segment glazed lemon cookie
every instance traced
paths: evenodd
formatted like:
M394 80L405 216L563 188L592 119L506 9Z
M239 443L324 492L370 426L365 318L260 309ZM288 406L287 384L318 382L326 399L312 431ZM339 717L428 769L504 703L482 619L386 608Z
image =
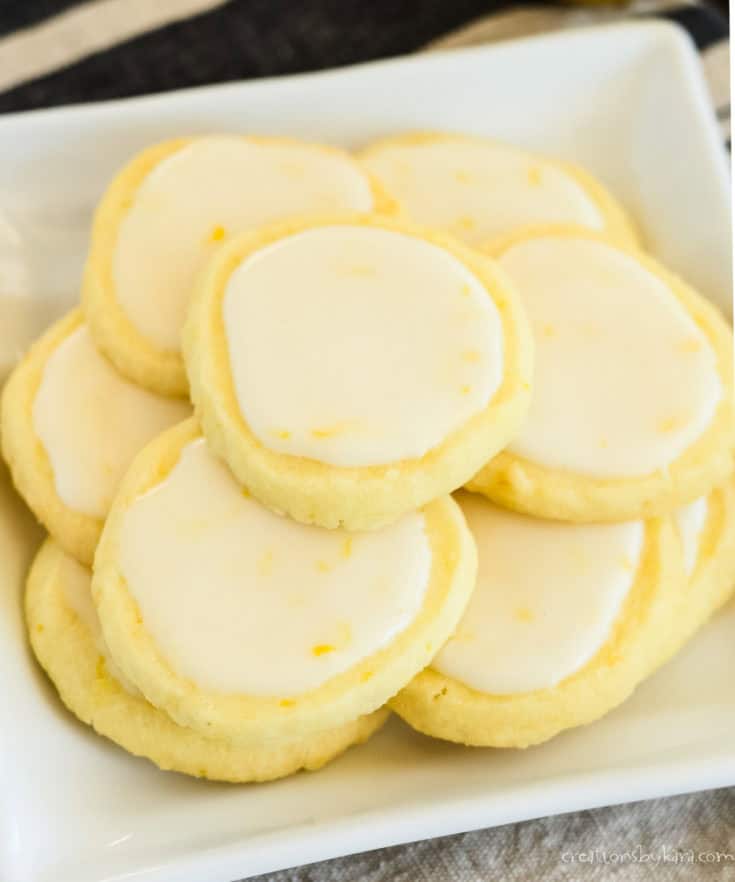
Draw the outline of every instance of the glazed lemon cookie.
M405 214L418 223L444 230L474 244L539 223L573 223L604 233L623 244L633 244L636 240L631 223L615 200L597 180L578 166L535 155L493 140L451 133L408 133L380 140L368 146L360 155L366 167L398 202Z
M457 624L475 582L476 552L460 510L448 496L382 530L360 535L306 526L274 514L248 496L208 448L194 419L165 432L139 455L124 480L107 521L95 558L92 591L107 645L123 673L154 704L180 724L210 735L250 743L262 740L300 737L344 724L378 708L427 664Z
M709 492L732 472L734 431L731 332L714 306L646 255L623 249L576 228L547 228L529 236L509 238L492 249L503 269L510 275L529 314L536 346L535 380L529 417L508 448L488 463L467 485L503 505L538 516L576 521L611 521L664 514Z
M451 239L386 219L352 217L331 219L311 219L279 225L237 239L219 251L199 278L182 339L194 406L211 447L261 502L302 522L358 530L377 528L460 486L517 432L529 406L532 347L527 323L512 288L491 261Z
M66 551L85 564L91 565L95 546L118 483L134 455L150 439L191 414L189 404L160 397L127 382L96 350L80 311L76 309L51 327L33 346L13 372L3 392L0 416L2 427L2 450L16 487L38 519Z
M685 566L689 582L683 601L683 608L670 632L670 655L675 652L706 622L708 618L729 600L735 588L735 485L731 478L725 485L681 508L676 512L675 519L683 542Z
M55 685L64 704L82 721L132 754L147 758L161 768L199 777L234 782L263 781L285 776L301 769L317 769L352 745L364 742L383 724L388 712L382 709L336 728L294 741L272 742L248 746L236 745L227 740L210 738L174 723L167 715L150 704L120 676L106 649L90 594L91 572L79 564L50 539L41 547L29 574L25 599L27 626L32 647L39 662Z
M667 657L666 640L686 586L682 550L672 519L589 525L567 524L534 519L493 506L478 495L464 493L457 496L478 546L479 564L476 588L456 632L426 669L392 700L391 707L414 728L433 736L470 745L523 748L544 741L565 729L594 721L623 701L641 680Z
M187 384L180 353L180 334L194 275L216 248L235 234L290 216L320 212L393 212L393 204L356 161L339 149L287 139L226 135L174 139L151 147L134 158L112 181L95 214L83 294L85 314L96 343L121 372L140 385L166 395L186 396Z

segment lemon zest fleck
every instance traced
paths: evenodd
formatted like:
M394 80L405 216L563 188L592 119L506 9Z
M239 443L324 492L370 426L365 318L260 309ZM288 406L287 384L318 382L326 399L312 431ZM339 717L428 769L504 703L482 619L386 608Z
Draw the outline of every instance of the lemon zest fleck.
M468 216L463 216L458 218L455 222L455 227L460 230L467 231L471 231L475 229L476 225L476 221L472 218Z
M337 644L343 649L347 647L352 641L352 629L349 622L341 622L338 628L338 633Z
M274 555L273 551L269 549L262 554L259 559L257 565L258 573L263 576L269 575L273 571Z
M686 421L680 416L675 415L658 420L657 426L657 430L659 433L666 434L681 428Z
M334 437L345 431L346 428L344 424L334 424L336 425L312 429L311 432L312 437L319 439L326 439Z

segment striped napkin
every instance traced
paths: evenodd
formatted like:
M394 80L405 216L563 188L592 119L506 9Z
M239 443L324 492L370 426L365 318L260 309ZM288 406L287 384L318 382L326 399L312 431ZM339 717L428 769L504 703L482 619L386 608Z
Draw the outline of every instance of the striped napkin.
M687 0L637 0L627 5L581 7L513 3L506 0L338 0L229 0L91 0L28 0L0 5L0 112L116 98L210 83L315 70L403 54L425 48L446 48L471 45L625 18L659 17L677 22L689 32L700 51L723 136L729 145L729 55L727 18L715 7Z

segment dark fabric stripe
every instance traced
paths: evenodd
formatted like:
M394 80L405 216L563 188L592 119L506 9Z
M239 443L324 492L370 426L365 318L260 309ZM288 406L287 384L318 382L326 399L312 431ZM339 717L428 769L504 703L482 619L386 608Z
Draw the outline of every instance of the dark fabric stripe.
M678 23L689 33L698 48L702 50L720 41L729 34L729 22L727 17L717 9L710 6L703 5L682 7L663 13L659 17Z
M60 71L20 85L0 95L0 113L71 103L116 98L210 83L323 69L411 52L437 37L484 14L517 5L507 0L449 0L433 3L422 0L331 0L234 0L225 6L181 22L177 22L87 58Z
M336 67L410 52L453 29L492 12L523 6L510 0L338 0L232 0L227 5L143 35L0 94L0 112L5 112L158 92L190 86ZM715 8L686 6L659 15L684 27L701 49L710 46L728 36L728 19ZM0 1L0 35L24 24L32 24L79 3L49 0Z
M0 0L0 36L4 36L18 30L30 27L39 24L45 20L75 6L84 5L85 0Z

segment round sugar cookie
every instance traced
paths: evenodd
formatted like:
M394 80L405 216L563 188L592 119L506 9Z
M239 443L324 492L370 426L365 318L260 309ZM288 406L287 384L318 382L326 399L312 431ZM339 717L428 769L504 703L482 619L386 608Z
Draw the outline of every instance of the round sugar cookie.
M491 261L452 239L387 219L350 217L299 220L240 237L220 250L199 278L182 339L194 406L212 450L225 460L239 480L264 504L301 522L357 530L378 528L463 484L518 431L528 409L532 363L530 332L514 291Z
M186 396L187 381L180 351L180 334L194 277L216 248L235 234L293 216L323 212L394 213L394 204L355 159L337 148L284 138L247 136L231 134L181 138L154 145L133 158L111 182L96 211L84 280L83 307L97 344L121 372L140 385L165 395Z
M463 493L457 496L477 544L479 561L477 585L464 615L452 637L428 667L391 701L391 708L415 729L432 736L474 746L525 747L545 741L565 729L594 721L622 702L667 655L667 634L680 608L686 582L681 544L671 518L609 524L581 525L533 519L492 505L479 495Z
M389 137L370 144L360 155L365 166L397 201L404 214L416 222L451 233L473 245L541 223L574 223L605 234L625 245L633 245L637 239L631 222L616 201L594 177L578 166L533 154L494 140L450 133L418 132Z
M339 726L378 708L428 663L458 622L474 584L477 554L460 510L449 496L435 501L385 529L362 534L306 526L272 513L242 490L225 466L210 452L193 419L166 432L139 454L124 480L107 521L95 557L92 591L107 646L122 672L152 702L180 724L214 736L252 743L265 738L292 738Z
M724 485L676 511L675 521L683 542L685 566L688 578L688 585L682 600L682 608L668 634L668 656L677 652L712 615L729 600L735 589L735 483L731 477Z
M362 743L381 727L388 714L385 708L333 729L293 741L267 742L257 745L237 745L228 740L211 738L176 724L167 715L150 704L138 693L129 691L117 677L104 644L90 592L91 572L65 553L53 540L49 539L41 547L29 573L25 598L26 619L30 641L36 657L56 687L63 702L79 719L130 753L149 759L160 768L207 779L234 782L265 781L295 773L301 769L318 769L352 745Z
M508 447L485 466L466 486L502 505L537 516L574 521L614 521L665 514L709 492L733 471L734 422L731 331L715 307L683 282L642 252L628 251L575 227L537 229L531 236L511 237L489 249L513 280L532 324L536 357L532 402L526 423Z
M96 349L80 310L75 309L47 330L13 371L4 389L0 409L3 455L9 466L15 486L38 519L69 554L90 566L103 522L119 482L132 458L148 441L167 428L191 415L189 404L162 397L135 386L120 375Z

